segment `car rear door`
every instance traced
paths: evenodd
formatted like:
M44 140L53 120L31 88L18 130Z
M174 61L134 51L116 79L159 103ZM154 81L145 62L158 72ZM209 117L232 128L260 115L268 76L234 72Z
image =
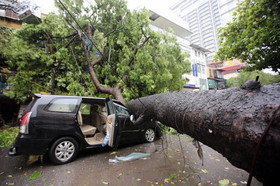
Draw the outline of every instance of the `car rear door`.
M109 141L108 146L112 147L116 149L117 149L119 143L121 131L120 132L121 128L115 106L111 98L106 98L106 106L108 114L108 120L106 125L107 129L106 130L109 137Z
M77 97L63 97L59 96L61 97L41 98L41 102L38 102L38 105L36 111L34 109L34 113L36 116L33 120L30 127L32 133L37 135L41 138L48 138L66 135L71 135L76 133L76 124L75 126L76 119L76 115L81 99Z

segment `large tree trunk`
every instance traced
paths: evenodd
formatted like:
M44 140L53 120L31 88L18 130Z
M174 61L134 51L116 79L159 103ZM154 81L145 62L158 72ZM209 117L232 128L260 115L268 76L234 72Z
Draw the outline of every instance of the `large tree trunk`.
M215 91L214 90L206 91L198 91L184 90L159 94L140 98L131 101L127 103L129 110L148 119L152 118L159 121L163 124L174 128L180 133L185 133L223 154L234 166L238 167L250 172L255 153L259 142L263 139L260 147L260 151L257 157L256 166L253 175L259 180L265 183L278 179L280 164L280 84L276 84L261 86L257 81L249 81L239 88L235 88ZM266 137L261 137L270 123L271 127Z

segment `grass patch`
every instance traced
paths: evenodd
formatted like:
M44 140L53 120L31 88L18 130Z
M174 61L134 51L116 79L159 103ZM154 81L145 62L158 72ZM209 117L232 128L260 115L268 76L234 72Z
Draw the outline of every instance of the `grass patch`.
M4 126L3 128L0 128L0 147L8 147L13 143L19 132L19 127L8 127Z

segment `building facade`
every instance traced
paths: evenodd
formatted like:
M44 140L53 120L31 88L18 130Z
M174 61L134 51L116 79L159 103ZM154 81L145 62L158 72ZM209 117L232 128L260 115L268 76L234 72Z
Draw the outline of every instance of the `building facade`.
M208 65L209 69L219 69L224 71L223 74L225 77L225 79L228 79L232 77L235 77L239 74L236 74L236 69L240 69L246 67L246 66L242 61L237 59L232 59L234 60L217 61L209 62ZM227 76L225 75L229 74L232 76ZM233 73L235 74L232 74Z
M235 9L239 0L181 0L171 7L171 10L180 17L187 22L188 22L190 30L193 34L189 36L190 42L205 48L210 51L207 57L207 61L212 61L213 57L218 49L219 48L218 41L218 30L232 20L232 13Z
M20 29L22 24L22 23L19 19L16 13L15 13L11 10L1 10L0 8L0 25L4 27L15 29Z
M164 10L153 6L145 5L145 8L149 10L149 16L151 21L150 26L153 30L160 32L166 32L176 37L183 51L190 54L189 60L191 63L192 72L189 74L182 74L182 78L186 79L186 84L182 86L185 88L193 89L208 90L207 75L206 53L209 52L208 50L195 44L191 44L191 43L187 38L193 33L189 31L188 23L173 14L171 10L168 9ZM169 31L171 27L172 32Z
M8 0L1 0L0 3L0 25L4 26L8 28L16 29L20 29L22 24L22 22L30 24L37 24L41 23L41 7L37 6L36 3L31 0L23 0L19 1L15 0L14 1Z
M184 88L190 88L203 90L207 90L209 89L207 81L207 73L208 69L206 64L206 60L207 56L206 53L210 52L206 49L194 44L190 44L190 59L192 71L191 74L184 74L182 77L190 80L184 85Z

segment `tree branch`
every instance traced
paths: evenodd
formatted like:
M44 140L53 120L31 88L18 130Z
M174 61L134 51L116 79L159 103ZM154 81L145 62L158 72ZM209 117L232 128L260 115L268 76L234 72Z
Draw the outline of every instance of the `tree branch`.
M93 61L90 60L90 53L88 50L87 45L84 39L83 38L83 34L82 36L81 31L79 31L79 36L81 40L85 56L89 69L89 74L90 72L91 79L95 86L96 86L97 90L103 93L109 94L113 96L114 96L114 98L118 100L122 103L125 104L125 102L120 89L119 85L117 85L114 87L106 87L102 86L100 82L94 69L94 66L99 63L103 58L104 55L99 55L101 56L97 59Z
M140 46L136 48L134 52L134 54L132 58L129 63L129 65L131 65L133 60L135 60L135 57L139 49L143 47L150 38L150 36L148 37L146 37L144 41L139 45Z

